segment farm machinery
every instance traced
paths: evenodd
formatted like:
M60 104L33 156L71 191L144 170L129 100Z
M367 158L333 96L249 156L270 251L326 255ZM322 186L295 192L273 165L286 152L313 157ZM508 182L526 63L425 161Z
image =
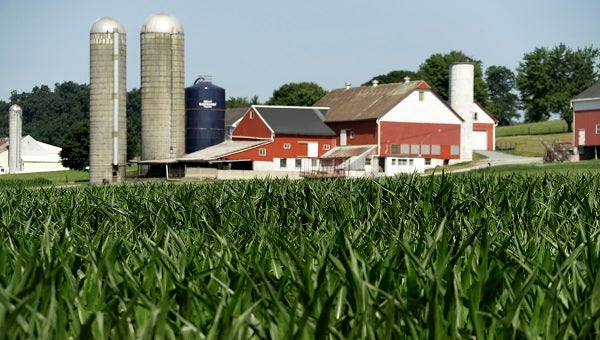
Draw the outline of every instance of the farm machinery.
M557 161L559 162L568 161L572 159L573 153L572 143L568 142L562 141L555 139L551 143L541 138L539 139L546 148L546 152L543 158L544 162L553 162Z

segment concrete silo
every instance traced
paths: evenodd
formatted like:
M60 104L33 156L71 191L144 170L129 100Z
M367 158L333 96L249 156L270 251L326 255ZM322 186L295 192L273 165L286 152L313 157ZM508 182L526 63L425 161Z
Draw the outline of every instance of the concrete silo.
M93 184L111 182L120 182L125 178L126 164L126 101L127 97L126 88L126 34L124 26L114 18L104 17L93 22L90 32L90 182Z
M168 14L161 13L150 16L143 25L141 31L141 121L142 125L141 138L141 161L171 159L183 155L185 151L185 109L184 86L184 34L182 26L176 18Z
M473 127L473 114L474 92L474 62L458 62L450 64L449 89L449 101L451 106L464 120L461 127L461 144L460 157L461 161L472 161Z
M23 171L23 166L21 158L21 150L22 128L22 110L19 105L13 104L9 109L9 157L8 161L10 173L17 173Z

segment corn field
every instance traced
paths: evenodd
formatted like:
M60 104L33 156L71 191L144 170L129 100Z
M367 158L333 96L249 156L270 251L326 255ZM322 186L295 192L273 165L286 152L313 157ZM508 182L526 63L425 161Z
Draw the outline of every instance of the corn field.
M197 184L148 183L131 185L33 188L18 186L0 188L0 338L69 338L274 339L345 338L366 339L429 338L436 339L459 338L496 339L517 338L600 338L600 175L545 175L453 175L422 177L412 176L380 179L227 181Z

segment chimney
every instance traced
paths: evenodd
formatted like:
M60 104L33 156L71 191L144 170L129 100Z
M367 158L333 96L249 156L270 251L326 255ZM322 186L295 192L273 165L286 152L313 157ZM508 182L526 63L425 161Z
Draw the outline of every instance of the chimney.
M350 82L346 82L345 84L345 88L346 90L350 88L352 85L352 83Z
M407 76L405 77L404 78L404 83L409 83L410 82L410 78L411 77Z
M372 83L372 87L377 87L379 83L379 81L377 80L373 80Z

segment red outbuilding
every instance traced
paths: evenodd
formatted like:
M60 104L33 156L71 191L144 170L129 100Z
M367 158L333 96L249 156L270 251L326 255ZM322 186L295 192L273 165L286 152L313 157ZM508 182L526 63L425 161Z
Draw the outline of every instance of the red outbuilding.
M573 115L574 146L576 146L581 160L592 159L598 159L600 152L600 81L593 85L572 99Z

